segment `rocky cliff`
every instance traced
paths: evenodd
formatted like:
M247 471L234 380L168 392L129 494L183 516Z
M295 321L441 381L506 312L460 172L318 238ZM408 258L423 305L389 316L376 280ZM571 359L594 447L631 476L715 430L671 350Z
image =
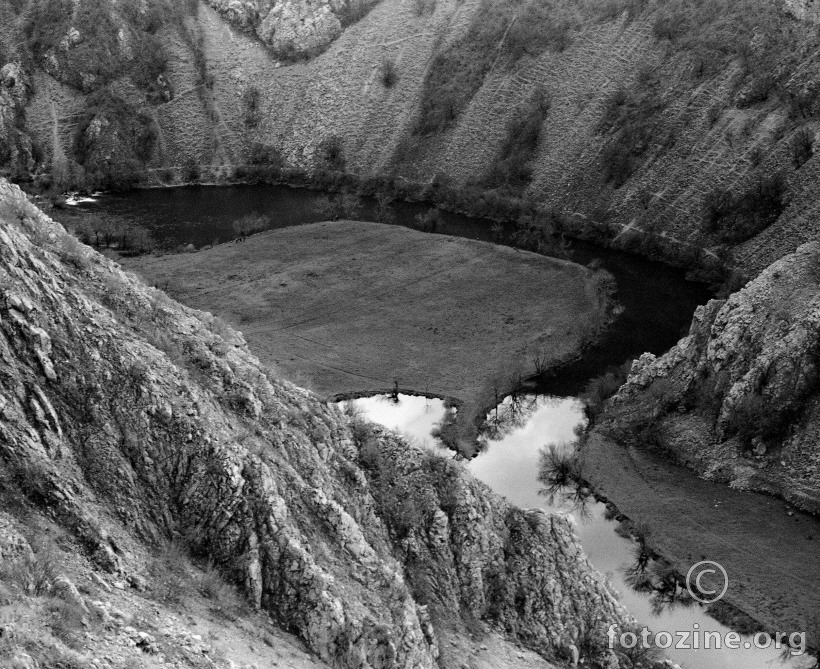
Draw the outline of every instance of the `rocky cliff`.
M568 518L513 508L473 479L460 465L414 447L344 414L308 393L276 378L249 353L242 336L211 316L182 307L78 242L29 203L19 190L3 181L0 185L0 450L3 508L21 528L38 526L33 517L49 518L68 534L93 572L144 583L137 557L173 540L216 567L285 630L299 635L320 659L334 667L409 667L462 666L442 650L445 640L465 638L493 629L513 643L524 645L557 663L579 658L613 667L618 659L606 648L602 624L630 622L602 579L585 561ZM5 636L0 653L13 654L17 646ZM12 503L11 490L18 490L26 504ZM4 586L11 571L0 569Z
M628 380L611 402L597 428L625 442L657 445L708 479L726 482L736 488L768 492L816 514L820 511L820 452L817 447L820 425L820 245L810 242L766 269L757 279L724 301L715 299L696 311L689 334L660 359L646 353L634 363Z
M36 147L38 173L66 186L74 183L127 185L134 182L225 181L247 173L247 163L279 162L310 173L331 168L360 176L426 183L470 191L460 201L486 214L523 197L561 214L571 233L689 264L697 261L734 262L751 274L817 236L816 155L819 51L809 3L783 3L766 0L675 2L616 0L604 3L471 0L385 0L381 3L224 1L172 4L159 0L121 7L104 0L80 0L76 12L60 1L3 2L0 60L22 64L33 87L19 126ZM8 174L31 174L25 150L5 160Z

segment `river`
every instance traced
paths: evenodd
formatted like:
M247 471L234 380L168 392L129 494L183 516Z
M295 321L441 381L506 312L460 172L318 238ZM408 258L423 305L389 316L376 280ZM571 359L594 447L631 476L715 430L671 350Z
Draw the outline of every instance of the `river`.
M617 287L618 315L599 342L586 350L581 358L538 381L538 396L528 399L528 407L495 438L488 438L485 451L465 466L497 492L523 508L540 506L576 516L579 538L593 565L609 577L633 616L654 630L691 630L696 623L704 630L728 631L697 607L655 610L648 596L631 590L624 579L624 568L635 559L635 541L616 532L618 523L607 519L604 504L591 504L584 514L561 503L552 504L538 493L538 450L548 442L572 441L574 428L583 422L583 408L577 396L590 379L646 351L661 354L683 335L697 306L712 297L703 285L687 281L681 271L634 255L604 249L580 242L570 243L568 257L577 263L601 265L614 276ZM272 229L323 221L326 197L317 191L283 186L242 186L220 187L191 187L144 190L87 198L61 213L58 218L66 223L88 214L103 214L147 228L160 245L172 248L189 245L198 248L235 239L234 221L249 214L266 216ZM419 397L402 396L397 404L378 397L355 400L369 417L431 448L438 447L429 433L445 412L441 401ZM686 651L671 649L666 654L684 667L713 669L752 669L775 666L802 667L800 660L783 661L774 649ZM443 212L436 232L485 241L508 242L514 230L511 224L494 229L490 221ZM391 205L392 222L413 228L417 216L430 210L430 204L397 202ZM375 221L378 207L375 201L364 199L358 218Z
M565 498L550 500L538 492L543 487L537 480L540 449L548 444L574 441L576 426L585 424L582 402L572 397L533 396L525 399L529 404L519 426L508 430L503 437L487 439L487 447L480 455L465 464L475 476L486 483L496 492L522 508L541 508L571 515L575 520L579 539L592 565L609 579L625 605L641 626L645 625L653 632L714 631L724 635L732 630L709 616L700 604L657 607L657 598L634 590L626 582L626 571L635 564L636 541L619 529L620 523L608 516L605 504L592 502L583 509ZM398 402L387 396L356 399L352 403L372 420L404 435L421 445L438 448L430 432L440 422L446 411L441 400L399 394ZM808 656L782 657L781 651L774 648L755 648L753 636L741 636L741 646L749 644L749 648L669 649L663 652L672 661L687 669L769 669L776 667L800 669L814 665Z

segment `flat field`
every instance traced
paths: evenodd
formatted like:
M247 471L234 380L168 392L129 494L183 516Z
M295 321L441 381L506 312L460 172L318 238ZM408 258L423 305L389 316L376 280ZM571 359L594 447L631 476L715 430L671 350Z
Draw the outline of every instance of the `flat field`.
M549 367L574 357L605 320L608 300L600 291L600 277L583 266L484 242L419 232L396 226L348 221L313 224L266 232L247 238L246 242L225 244L194 253L127 259L122 263L185 304L215 313L243 332L255 354L287 378L327 398L389 391L397 385L402 390L452 398L460 402L459 422L466 446L477 418L516 378L534 373L536 360Z

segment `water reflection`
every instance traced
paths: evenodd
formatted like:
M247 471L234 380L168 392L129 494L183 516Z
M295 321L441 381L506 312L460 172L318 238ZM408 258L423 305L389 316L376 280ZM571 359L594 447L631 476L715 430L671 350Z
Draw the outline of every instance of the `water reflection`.
M583 473L584 469L584 462L583 455L579 447L579 439L567 442L550 443L540 449L537 481L545 486L538 491L547 501L549 505L554 506L559 499L571 504L573 509L586 518L589 514L590 501L592 497L591 491L585 486Z
M359 411L366 415L370 420L409 437L420 446L439 447L440 441L431 434L437 425L442 422L450 411L445 405L444 400L419 396L408 395L396 392L390 394L354 399L343 403L355 411Z
M496 406L487 417L481 429L480 445L481 450L485 450L489 441L499 441L512 432L524 426L528 421L539 405L537 396L517 393L509 396Z
M568 490L555 489L550 500L550 482L541 480L543 451L548 444L574 444L580 426L585 424L583 405L575 398L534 397L521 395L504 403L487 417L487 426L498 431L485 433L486 452L464 465L478 478L516 505L525 508L540 507L571 514L576 520L579 539L592 565L609 579L622 602L641 625L647 625L653 632L707 630L724 635L732 630L707 615L703 607L693 602L674 570L651 550L648 530L637 526L628 531L617 521L615 508L596 501L583 487L569 486ZM770 669L774 667L802 669L814 666L814 660L807 656L796 657L774 648L752 648L666 649L664 655L682 667L693 669ZM398 404L387 399L369 398L355 402L372 419L424 443L436 444L430 433L444 417L444 402L400 395ZM752 637L744 634L742 641L751 641Z
M652 557L650 552L640 542L635 548L635 559L633 563L623 565L620 570L625 584L635 592L647 595L654 616L659 616L663 613L671 612L678 608L693 606L696 602L691 596L679 574L664 560Z

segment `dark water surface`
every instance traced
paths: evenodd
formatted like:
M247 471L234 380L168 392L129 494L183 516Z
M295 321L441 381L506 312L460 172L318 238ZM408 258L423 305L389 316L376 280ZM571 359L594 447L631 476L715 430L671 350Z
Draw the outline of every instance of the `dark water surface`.
M695 308L709 300L711 294L704 285L685 280L683 271L628 253L607 250L584 242L572 242L570 260L584 264L596 262L613 274L617 284L616 299L623 308L600 342L586 351L583 359L562 369L538 389L546 394L566 396L576 395L589 379L643 352L662 353L672 346L686 331ZM140 190L102 195L92 201L84 201L72 208L72 212L88 211L112 214L123 220L132 221L148 228L161 246L171 247L192 244L197 248L234 239L233 222L245 215L256 213L266 215L274 229L326 220L320 210L327 196L309 189L270 185L252 186L196 186ZM497 241L492 221L442 211L442 223L436 232L483 241ZM431 210L431 205L424 203L395 202L392 207L396 224L414 228L416 216ZM373 199L362 199L361 220L377 220L377 205ZM501 239L508 239L514 226L506 224Z

